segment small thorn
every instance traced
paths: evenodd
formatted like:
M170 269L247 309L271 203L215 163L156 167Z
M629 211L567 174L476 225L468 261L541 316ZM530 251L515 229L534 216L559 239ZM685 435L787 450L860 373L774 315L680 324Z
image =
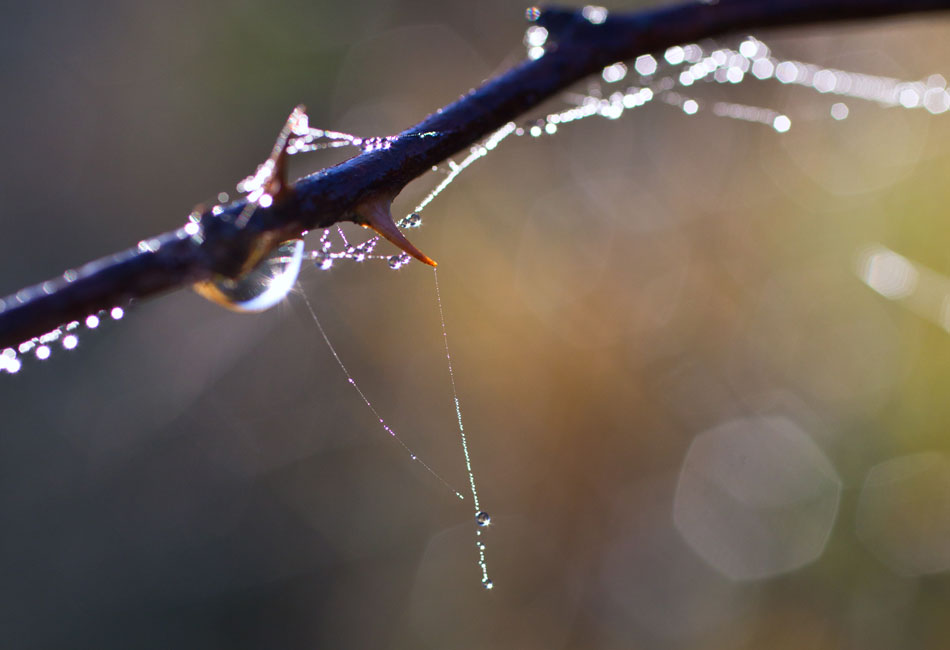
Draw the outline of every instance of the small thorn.
M437 263L419 250L407 239L395 224L389 206L389 202L378 198L362 204L357 210L357 215L364 220L360 225L373 229L378 234L392 243L400 249L425 264L436 267Z
M290 138L294 135L299 135L298 131L301 130L301 126L306 130L306 107L302 103L293 109L281 130L276 140L269 159L274 163L271 174L265 185L268 194L278 199L288 188L287 180L286 163L288 157L287 148Z
M245 227L258 206L267 208L273 204L282 202L293 190L287 181L287 148L291 137L308 129L305 107L301 104L292 111L279 133L268 159L257 168L254 174L244 179L238 186L238 190L249 195L248 204L236 220L236 224L240 229Z

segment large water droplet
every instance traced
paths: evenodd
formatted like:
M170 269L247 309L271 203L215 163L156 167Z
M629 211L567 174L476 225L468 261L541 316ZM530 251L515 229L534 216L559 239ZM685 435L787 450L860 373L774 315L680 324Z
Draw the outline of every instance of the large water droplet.
M483 527L488 526L491 522L491 518L488 512L481 511L476 514L476 522L478 526Z
M494 585L493 586L493 581L489 579L484 579L482 582L483 587L487 590L492 590Z
M245 312L258 312L266 310L280 302L289 292L298 278L304 251L304 241L299 239L285 242L279 245L254 268L236 279L221 278L196 285L196 290L205 297L236 311Z

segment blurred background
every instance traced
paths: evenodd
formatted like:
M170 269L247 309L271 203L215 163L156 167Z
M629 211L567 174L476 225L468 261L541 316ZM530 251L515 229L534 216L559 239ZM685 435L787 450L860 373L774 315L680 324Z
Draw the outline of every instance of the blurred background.
M486 540L493 591L481 588L471 507L425 473L383 432L337 368L298 294L264 315L233 315L186 290L133 307L123 320L81 335L79 346L0 378L0 643L7 648L864 648L938 648L950 644L950 398L949 116L849 101L846 121L831 118L835 98L804 88L751 80L740 85L696 84L699 105L718 99L767 106L791 117L789 133L654 102L616 121L586 120L547 138L513 138L476 164L428 208L412 241L440 263L439 277L461 404L483 505L493 516ZM2 295L180 225L194 205L229 190L262 161L292 106L306 103L312 125L370 136L394 134L524 57L524 5L498 0L478 4L383 0L376 2L49 2L9 4L0 23ZM305 270L300 281L352 375L404 442L457 488L466 487L431 269L341 262L328 271ZM912 81L950 72L950 15L760 34L777 56ZM405 215L440 179L434 174L407 187L395 208ZM295 174L306 173L343 158L316 154L294 158Z

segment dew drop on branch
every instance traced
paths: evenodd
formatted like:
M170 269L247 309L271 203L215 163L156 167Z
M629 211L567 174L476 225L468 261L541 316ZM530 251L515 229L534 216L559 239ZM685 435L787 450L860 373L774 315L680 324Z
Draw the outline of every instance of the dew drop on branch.
M298 239L285 242L278 246L251 270L234 279L221 277L195 286L197 292L208 299L240 312L258 312L266 310L279 303L289 292L294 285L299 274L304 252L304 242ZM112 317L116 319L121 318L122 314L113 310Z

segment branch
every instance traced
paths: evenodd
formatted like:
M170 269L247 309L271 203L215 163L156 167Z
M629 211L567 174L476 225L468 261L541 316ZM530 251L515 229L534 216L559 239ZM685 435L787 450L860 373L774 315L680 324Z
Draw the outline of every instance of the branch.
M465 149L579 80L610 64L677 45L734 32L950 9L950 0L720 0L716 2L694 2L628 14L612 14L597 24L583 17L581 12L555 8L544 10L536 21L550 33L544 56L517 65L391 139L390 148L366 151L340 164L303 178L285 189L270 207L249 206L244 199L201 214L199 227L183 228L146 240L135 248L92 262L39 285L31 286L0 300L0 348L10 346L111 306L211 279L217 275L235 277L280 242L299 237L305 231L347 221L379 227L381 215L389 216L389 203L410 182L455 153Z

